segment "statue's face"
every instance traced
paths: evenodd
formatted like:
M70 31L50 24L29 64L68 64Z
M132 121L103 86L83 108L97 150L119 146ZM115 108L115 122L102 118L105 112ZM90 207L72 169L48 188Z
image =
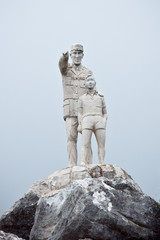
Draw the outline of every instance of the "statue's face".
M75 50L73 51L72 51L70 55L72 60L73 64L78 65L76 66L80 65L84 54L83 53L82 51Z
M87 80L86 78L85 85L88 89L93 89L95 87L96 83L94 78L88 78Z

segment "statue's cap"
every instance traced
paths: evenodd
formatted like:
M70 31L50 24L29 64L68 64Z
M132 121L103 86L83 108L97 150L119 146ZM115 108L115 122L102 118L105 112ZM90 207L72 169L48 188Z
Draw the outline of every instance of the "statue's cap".
M82 51L83 53L83 46L80 44L73 44L71 47L71 52L77 50L78 51Z
M85 80L89 79L93 79L95 82L95 79L93 75L88 75L90 76L87 76Z

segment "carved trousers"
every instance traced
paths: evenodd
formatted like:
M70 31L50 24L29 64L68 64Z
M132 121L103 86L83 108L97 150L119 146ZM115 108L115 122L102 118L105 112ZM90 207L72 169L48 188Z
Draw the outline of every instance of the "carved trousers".
M77 143L78 133L77 129L78 125L78 121L77 117L67 117L66 120L66 125L67 141L67 148L69 163L69 167L71 167L77 165Z
M91 144L91 138L93 130L89 129L85 129L83 130L82 131L82 141L81 158L81 165L85 165L92 164ZM105 129L98 129L94 131L94 132L98 146L98 156L100 164L104 164L105 150Z

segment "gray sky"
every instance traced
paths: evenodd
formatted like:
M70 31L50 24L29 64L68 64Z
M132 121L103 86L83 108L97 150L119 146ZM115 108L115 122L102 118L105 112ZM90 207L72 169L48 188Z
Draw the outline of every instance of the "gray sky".
M68 166L66 144L65 123L62 116L63 95L61 77L58 67L58 61L62 52L69 49L73 43L83 43L85 54L82 64L92 70L97 82L97 89L105 95L109 117L107 127L106 155L105 162L117 165L126 170L139 185L145 193L153 197L158 201L160 197L160 163L159 159L160 153L159 143L160 139L160 112L159 108L160 98L160 1L156 0L67 0L0 0L0 164L1 168L0 173L0 215L11 207L28 189L35 182L43 179L55 171ZM96 142L93 136L94 163L98 163ZM80 137L78 144L80 150Z

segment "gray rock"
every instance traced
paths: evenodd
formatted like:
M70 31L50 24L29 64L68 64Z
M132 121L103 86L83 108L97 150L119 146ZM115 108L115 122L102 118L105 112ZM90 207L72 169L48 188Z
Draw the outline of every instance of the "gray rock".
M44 197L40 199L36 212L35 222L30 235L30 240L40 240L44 239L49 240L71 240L88 239L86 238L97 240L114 240L137 239L156 240L160 239L160 205L151 198L144 194L130 178L124 179L121 175L113 180L106 179L106 177L94 178L89 178L82 180L77 180L63 190L48 197Z
M34 192L30 192L25 195L25 196L15 203L13 207L9 210L11 211L5 213L2 217L0 221L0 229L6 232L14 233L15 234L20 237L27 239L29 239L29 235L34 222L34 217L37 205L37 202L39 198L37 196Z
M27 240L29 239L29 235L34 222L35 213L38 201L42 197L47 195L48 196L58 192L59 190L63 189L74 180L102 176L102 171L100 166L94 165L89 166L91 167L76 166L72 168L67 168L59 170L50 175L48 178L43 181L40 181L34 184L23 197L16 202L11 209L4 214L3 215L0 220L0 230L1 230L15 234L20 237L24 238ZM125 172L118 167L110 165L104 165L103 168L104 169L103 174L110 177L108 178L113 178L117 175L120 170L122 175L123 172Z
M0 240L25 240L21 238L17 238L19 237L13 234L7 233L6 233L2 231L0 231Z
M98 197L97 192L91 194L89 189L88 182L86 183L88 187L83 189L83 187L78 183L73 183L72 187L69 185L75 180L88 179L84 181L94 180L91 185L94 190L108 186L108 190L103 191L106 195L103 196L107 198L105 207L111 208L111 203L114 207L114 213L118 215L117 220L117 226L119 226L121 219L132 218L129 221L135 220L136 224L138 225L134 217L140 218L139 225L143 224L144 219L141 215L144 210L145 213L145 208L151 209L150 217L146 214L146 219L151 219L148 225L153 233L157 231L157 226L159 223L159 215L156 221L154 217L159 210L159 205L155 201L144 194L139 187L127 173L119 167L111 165L91 165L87 167L77 166L72 168L68 168L57 171L51 174L46 180L35 183L21 199L16 202L12 208L1 217L0 222L0 230L12 233L27 240L29 239L30 232L33 226L32 235L36 240L41 238L36 238L34 231L39 228L37 224L44 224L44 233L51 234L57 227L62 225L65 228L66 221L65 216L70 216L68 211L72 212L77 211L86 205L85 211L88 211L91 220L94 214L94 210L96 212L95 216L97 217L98 212L104 212L102 207L101 210L93 201L93 195ZM85 216L88 212L84 213L84 219L79 212L80 218L77 220L75 214L75 219L71 224L71 229L74 224L79 224L75 221L80 221L80 227L81 231L78 229L76 234L74 230L72 235L76 236L75 239L82 239L101 240L97 236L82 234L79 235L79 232L83 232L81 228L81 222L83 227L83 225L88 224ZM55 209L55 213L51 217L50 213L54 210L49 209L48 204L45 210L46 201L54 201L62 197L63 200L57 208L55 203L52 204L61 212L54 215L58 210ZM47 218L45 223L39 219L43 218L42 209L43 201L44 203L44 214L46 218L46 211L49 211L49 215L51 219L56 218L53 222L58 221L55 228L50 222L49 226ZM112 201L107 200L112 192L110 189L114 189L114 194ZM62 238L57 237L52 239L72 239L74 238L67 238L63 237L63 230L61 230L62 234ZM105 183L100 187L100 183L95 181L105 179ZM106 229L106 220L102 215L102 221L105 221L105 225L97 225L103 227ZM73 184L78 184L78 191L77 193ZM78 198L82 199L82 204L78 206L79 202ZM150 223L155 221L155 228L153 230L153 224L149 225ZM35 224L34 222L36 207L37 209ZM113 214L106 215L108 220ZM65 191L69 195L65 194L66 198L63 196ZM65 231L69 231L68 224ZM70 204L67 206L69 199L71 199ZM139 209L141 205L142 202L142 210L140 211ZM85 190L87 194L86 196L82 190ZM125 212L126 207L130 213ZM93 208L93 214L89 213ZM95 221L96 225L100 219ZM110 228L111 223L107 226ZM91 231L90 227L87 231ZM93 229L93 233L97 230ZM67 208L64 210L64 205ZM141 213L139 216L137 212ZM93 184L99 184L97 186Z
M33 185L25 195L14 204L12 208L3 215L0 220L0 230L11 233L15 234L19 237L21 237L25 239L29 239L29 235L34 222L34 218L37 205L37 203L43 192L43 193L48 192L48 187L45 182L41 181Z

